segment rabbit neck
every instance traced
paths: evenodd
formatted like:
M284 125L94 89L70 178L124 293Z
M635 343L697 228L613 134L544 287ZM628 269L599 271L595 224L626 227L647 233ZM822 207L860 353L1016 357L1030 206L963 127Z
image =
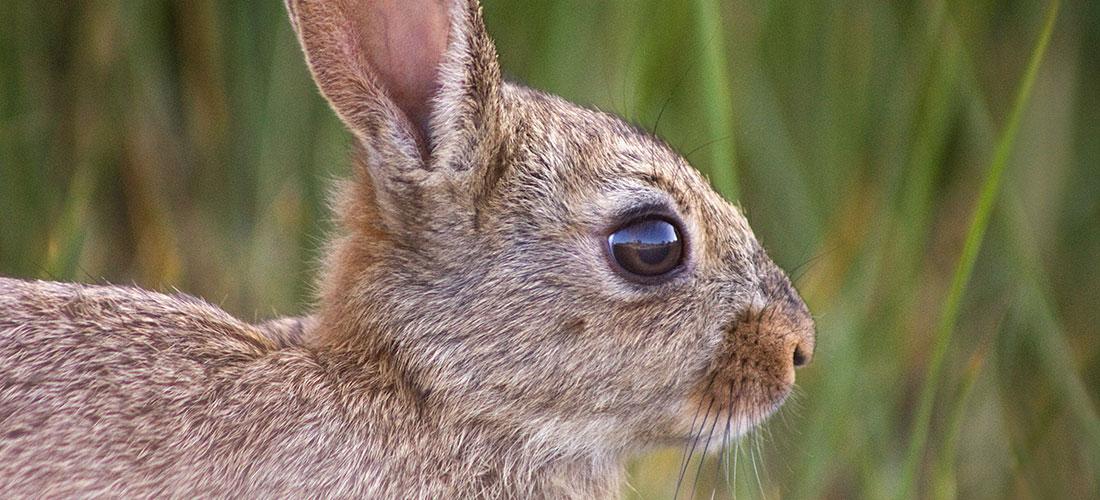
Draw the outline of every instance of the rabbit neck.
M365 452L368 458L360 464L357 477L372 478L366 490L367 496L418 498L565 498L587 499L617 498L623 474L621 457L611 452L603 453L591 450L581 453L564 451L522 429L503 426L499 423L459 417L451 409L432 406L427 395L403 374L402 370L384 358L361 358L359 354L346 351L329 351L318 354L334 382L332 387L345 396L342 411L347 427L341 431L344 451L334 450L331 455L362 456Z

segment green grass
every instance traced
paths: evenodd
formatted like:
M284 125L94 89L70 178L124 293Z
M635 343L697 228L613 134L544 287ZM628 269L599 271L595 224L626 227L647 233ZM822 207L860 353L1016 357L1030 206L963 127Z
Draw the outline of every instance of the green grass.
M1100 153L1100 2L1065 2L1043 0L891 2L864 0L795 1L484 0L487 20L509 77L624 116L664 137L744 209L758 236L779 264L791 271L818 321L819 345L814 364L800 372L798 397L763 429L742 441L729 484L713 459L689 468L697 498L822 497L1096 498L1100 483ZM347 174L348 137L314 89L278 2L118 0L61 4L8 0L0 33L0 275L125 283L198 294L249 320L307 310L323 234L330 228L324 193L332 179ZM631 467L631 498L672 498L681 458L674 449L639 458Z
M926 450L932 408L946 353L959 317L962 298L974 269L975 263L984 239L994 205L999 197L1003 176L1008 164L1009 156L1015 144L1022 112L1031 95L1037 73L1051 36L1057 17L1059 2L1054 0L1039 39L1033 51L1026 71L1012 107L1005 129L997 145L995 155L979 194L978 203L967 232L963 248L951 280L950 286L936 330L933 350L920 398L914 426L911 433L905 471L898 492L900 498L910 497L922 456Z

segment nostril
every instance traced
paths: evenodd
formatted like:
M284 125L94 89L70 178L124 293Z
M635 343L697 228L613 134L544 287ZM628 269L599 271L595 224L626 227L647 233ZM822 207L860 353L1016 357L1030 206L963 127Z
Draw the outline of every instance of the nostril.
M802 346L800 345L794 349L793 356L793 363L795 367L799 367L803 366L808 362L807 357Z

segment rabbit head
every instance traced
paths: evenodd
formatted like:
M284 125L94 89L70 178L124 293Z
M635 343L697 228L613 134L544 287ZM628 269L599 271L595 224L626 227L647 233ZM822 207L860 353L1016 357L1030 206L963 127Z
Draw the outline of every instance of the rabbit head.
M288 0L289 13L317 85L356 139L357 161L353 178L340 187L335 209L341 225L321 277L316 344L357 353L415 390L426 411L446 422L480 422L564 451L623 450L688 439L699 430L693 419L740 433L778 408L792 388L795 367L809 361L814 345L813 319L786 276L766 255L739 210L714 192L703 177L662 141L619 119L504 80L476 0Z

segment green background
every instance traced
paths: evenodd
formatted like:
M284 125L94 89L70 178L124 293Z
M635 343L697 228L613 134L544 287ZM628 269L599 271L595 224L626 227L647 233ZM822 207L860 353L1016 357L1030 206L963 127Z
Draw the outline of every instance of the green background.
M1054 3L1041 1L884 2L875 0L485 1L486 18L509 77L653 127L740 205L775 260L789 270L819 321L816 362L800 372L798 395L764 428L743 440L733 460L689 465L679 496L728 497L732 485L738 497L1097 497L1100 493L1100 162L1100 1L1061 4L1044 53L1040 42ZM0 25L0 275L120 283L197 294L248 320L306 311L322 238L330 228L324 195L332 180L347 173L349 138L312 85L279 1L133 0L58 2L3 0L4 21ZM680 472L680 451L665 449L634 462L628 495L671 499Z

